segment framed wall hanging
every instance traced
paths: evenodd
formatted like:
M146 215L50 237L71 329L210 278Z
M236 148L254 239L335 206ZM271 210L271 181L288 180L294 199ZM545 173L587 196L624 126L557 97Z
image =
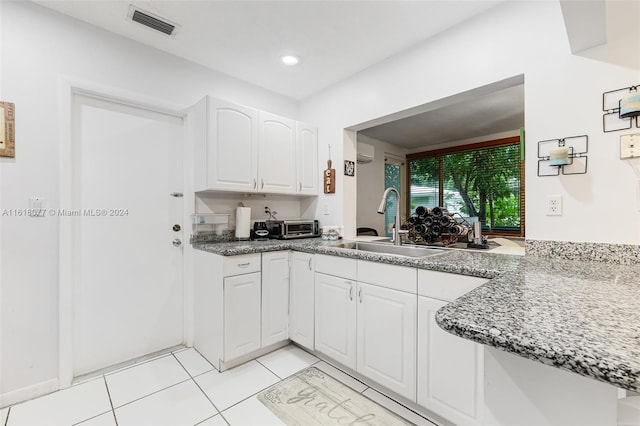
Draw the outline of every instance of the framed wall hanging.
M15 106L13 103L5 102L0 102L0 156L15 158Z

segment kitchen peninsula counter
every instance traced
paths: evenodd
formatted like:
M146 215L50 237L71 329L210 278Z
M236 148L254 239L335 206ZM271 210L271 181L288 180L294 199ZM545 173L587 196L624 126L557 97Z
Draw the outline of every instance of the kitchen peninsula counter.
M468 250L444 250L441 254L420 258L411 258L333 247L336 241L306 240L194 244L194 248L226 256L281 250L291 250L353 258L384 263L487 278L491 280L443 307L435 315L440 327L455 335L536 361L629 390L640 391L640 289L640 266L634 266L570 260L557 260L539 257L502 255Z

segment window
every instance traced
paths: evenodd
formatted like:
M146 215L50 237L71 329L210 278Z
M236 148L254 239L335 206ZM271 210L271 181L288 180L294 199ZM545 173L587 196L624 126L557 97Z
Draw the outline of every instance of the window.
M417 206L433 207L438 206L444 207L451 213L457 213L473 222L478 220L482 223L483 231L493 234L524 236L524 171L519 137L509 138L441 150L431 151L408 155L410 192L408 199L410 211L414 211Z

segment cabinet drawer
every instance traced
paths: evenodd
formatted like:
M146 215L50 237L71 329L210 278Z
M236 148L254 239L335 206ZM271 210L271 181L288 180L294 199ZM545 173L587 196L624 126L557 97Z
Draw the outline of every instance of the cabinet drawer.
M417 290L419 295L433 298L449 302L478 287L489 281L488 279L456 274L418 269L418 285Z
M335 256L324 255L316 254L316 272L320 272L329 275L336 276L348 279L355 280L357 279L357 266L356 259L347 258Z
M357 273L358 281L380 286L409 293L416 294L417 280L416 268L377 263L368 261L357 260Z
M256 272L261 271L261 257L260 253L251 254L224 257L224 264L223 268L225 277Z

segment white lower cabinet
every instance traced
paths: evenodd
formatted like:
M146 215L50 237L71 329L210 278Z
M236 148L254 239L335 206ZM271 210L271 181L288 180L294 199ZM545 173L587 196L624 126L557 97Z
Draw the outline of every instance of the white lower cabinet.
M325 255L286 251L226 257L196 251L194 258L194 346L217 366L232 365L288 338L307 348L317 351L401 396L406 398L456 424L482 424L484 404L484 353L483 346L442 331L435 320L435 312L449 302L487 281L479 278Z
M314 254L298 252L293 252L291 256L290 295L289 320L289 338L293 341L311 350L315 350L314 341L314 302L315 298L314 293L314 282L315 278L314 269Z
M413 401L416 397L416 315L417 295L363 283L358 283L357 330L357 371L395 392Z
M315 291L315 325L315 348L320 352L412 401L416 401L416 321L417 297L415 293L409 293L316 272Z
M417 392L417 403L457 424L480 424L482 420L482 412L484 404L483 393L483 374L484 370L483 349L481 345L446 332L437 325L435 318L436 311L454 299L487 281L483 279L424 270L418 270L418 335ZM425 295L440 297L447 300L439 300Z
M288 339L289 335L289 257L290 253L286 251L262 253L262 348Z
M223 256L194 250L194 347L219 369L226 369L253 356L259 356L262 349L281 342L286 342L288 338L289 284L289 251L284 251L233 256Z
M224 278L224 360L231 360L261 348L261 275L259 271L255 273L247 274Z
M356 285L355 281L345 279L316 272L315 287L315 348L319 351L350 368L356 370L356 305L355 301Z

